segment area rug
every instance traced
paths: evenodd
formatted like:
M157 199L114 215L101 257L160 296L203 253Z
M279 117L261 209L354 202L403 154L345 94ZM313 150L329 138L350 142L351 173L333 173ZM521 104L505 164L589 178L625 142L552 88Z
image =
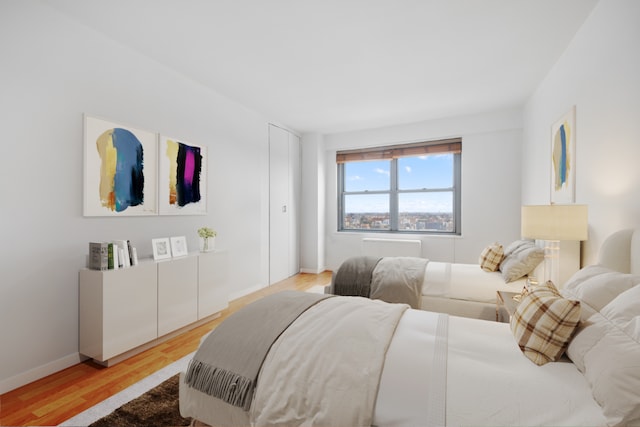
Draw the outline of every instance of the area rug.
M145 394L152 389L163 384L163 383L181 372L186 371L189 362L193 357L194 353L190 354L158 371L98 404L71 418L60 424L59 427L84 426L89 426L104 417L109 415L122 406ZM177 396L177 392L173 396Z
M167 426L188 426L191 422L191 418L182 418L179 412L179 402L178 398L179 388L179 374L177 374L135 399L123 405L110 414L89 425L89 427L141 427L152 426L156 427Z

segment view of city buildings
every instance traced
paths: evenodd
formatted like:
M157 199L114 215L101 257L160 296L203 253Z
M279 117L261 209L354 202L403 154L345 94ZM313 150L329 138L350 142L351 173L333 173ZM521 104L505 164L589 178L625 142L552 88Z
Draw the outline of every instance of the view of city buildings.
M451 232L454 230L453 217L453 213L426 213L422 212L414 213L401 212L399 215L399 231L422 231ZM347 213L344 217L343 230L390 230L390 217L388 213Z

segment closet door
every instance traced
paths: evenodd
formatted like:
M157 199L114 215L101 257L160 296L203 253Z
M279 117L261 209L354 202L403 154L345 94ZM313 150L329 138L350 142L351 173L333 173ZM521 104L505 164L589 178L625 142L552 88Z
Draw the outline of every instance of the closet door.
M270 225L269 240L270 258L269 263L270 267L269 280L270 284L283 280L299 272L299 233L300 173L300 142L298 137L285 130L273 125L269 125L269 178Z

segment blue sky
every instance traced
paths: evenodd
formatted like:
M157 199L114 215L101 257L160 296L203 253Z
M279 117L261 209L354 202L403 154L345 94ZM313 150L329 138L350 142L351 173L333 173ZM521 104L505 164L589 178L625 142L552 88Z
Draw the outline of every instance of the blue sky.
M453 154L449 154L400 158L398 162L399 174L399 189L404 190L430 188L447 188L453 186ZM379 190L388 190L390 181L390 161L367 161L345 163L345 191ZM451 192L441 193L427 193L401 194L399 200L399 212L451 212L453 204ZM357 195L347 196L345 202L345 212L349 213L366 212L388 212L388 195Z

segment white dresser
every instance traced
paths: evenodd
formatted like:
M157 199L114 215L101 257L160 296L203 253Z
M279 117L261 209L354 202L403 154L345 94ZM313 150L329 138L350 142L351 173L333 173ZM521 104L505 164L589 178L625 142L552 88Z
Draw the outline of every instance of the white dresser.
M84 269L79 272L79 302L80 322L79 353L107 366L116 363L185 331L208 321L220 315L220 311L227 307L229 290L228 282L227 251L215 251L204 253L194 253L186 256L156 262L150 259L140 261L138 265L123 269L103 271Z

